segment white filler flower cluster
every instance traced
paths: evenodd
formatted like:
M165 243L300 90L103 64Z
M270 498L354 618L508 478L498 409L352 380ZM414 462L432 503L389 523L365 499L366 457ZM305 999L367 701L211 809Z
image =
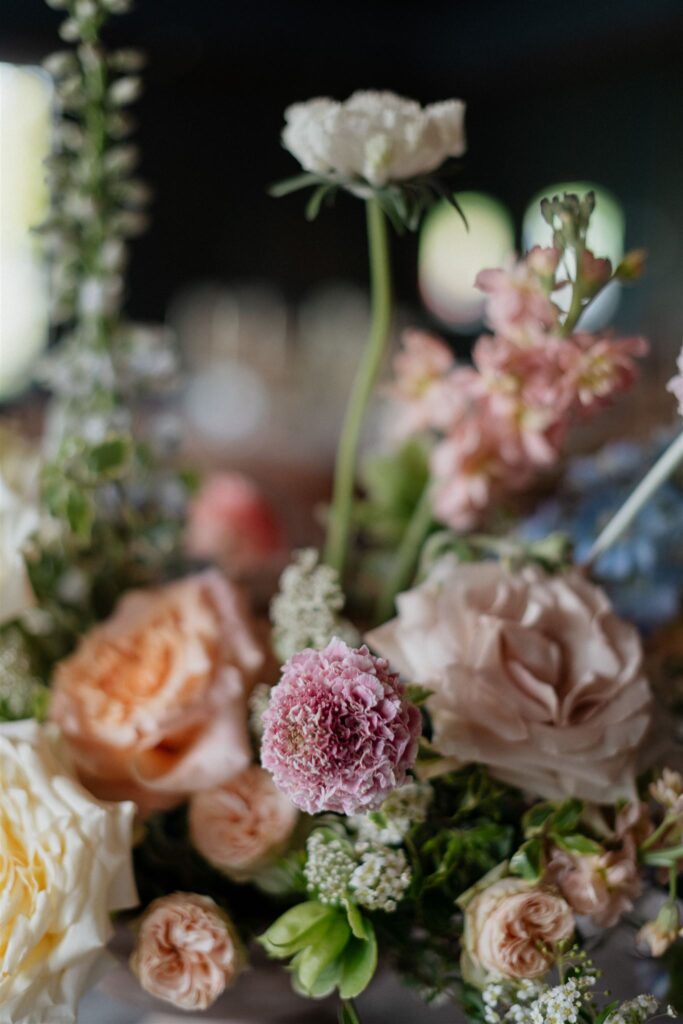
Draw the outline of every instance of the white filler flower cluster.
M349 823L356 831L360 840L372 843L393 846L401 844L413 826L425 821L433 795L432 787L428 783L410 782L392 792L382 806L379 811L351 817Z
M307 842L307 859L304 871L308 890L324 905L347 907L351 902L370 910L377 910L389 913L395 911L410 885L412 876L404 851L360 842L356 844L323 828L312 833Z
M339 615L346 601L336 571L328 566L320 564L318 552L314 549L305 549L296 553L292 562L284 571L281 577L278 594L272 599L270 612L273 629L273 641L277 655L284 663L296 653L306 648L320 649L325 647L335 635L353 647L358 641L357 632L351 624Z

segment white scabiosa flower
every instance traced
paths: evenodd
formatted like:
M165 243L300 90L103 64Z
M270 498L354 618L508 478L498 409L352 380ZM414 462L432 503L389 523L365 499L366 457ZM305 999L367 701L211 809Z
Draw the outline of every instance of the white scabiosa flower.
M326 176L367 182L370 186L381 187L391 182L402 181L436 170L448 157L459 157L465 152L464 103L454 99L422 107L416 102L387 91L358 91L343 103L327 98L318 98L290 106L285 113L286 124L282 138L284 146L294 155L306 171Z

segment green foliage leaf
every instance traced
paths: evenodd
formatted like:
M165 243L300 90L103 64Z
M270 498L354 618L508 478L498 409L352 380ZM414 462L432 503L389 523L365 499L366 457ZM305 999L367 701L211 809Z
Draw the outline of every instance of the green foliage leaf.
M510 860L510 872L526 880L535 881L539 879L543 872L543 844L541 838L533 838L524 843L515 853Z
M371 924L367 920L368 936L364 941L357 938L351 938L344 952L342 959L342 967L339 985L340 996L346 1000L355 998L368 986L374 975L377 967L378 953L376 936Z
M335 908L324 906L316 901L308 901L289 908L258 940L272 958L287 958L305 947L309 940L316 939L323 933L336 914Z
M91 497L83 490L73 486L68 491L66 495L65 508L66 517L71 531L79 540L86 542L90 539L94 521L94 509Z
M554 833L561 834L574 832L579 823L583 810L583 804L580 800L574 799L569 799L559 806L553 817L552 824Z
M319 175L312 173L303 173L287 178L268 187L268 194L276 198L283 197L294 192L314 185L319 184L325 180Z
M558 846L567 851L584 855L601 854L604 848L596 841L582 834L576 833L577 834L561 835L553 836Z
M394 544L401 539L420 499L429 476L428 458L424 445L413 439L394 452L375 454L366 458L361 468L361 482L366 495L365 500L357 503L355 513L357 524L381 543Z
M371 926L369 921L365 918L357 905L353 903L349 902L347 909L347 919L353 935L355 938L363 940L368 938L371 932Z
M132 454L132 443L129 437L119 436L110 438L94 446L90 450L87 457L87 464L92 474L97 478L116 479L123 475L127 470Z
M409 684L406 688L406 694L409 701L419 707L420 706L424 705L433 692L430 688L425 687L415 684Z
M542 829L552 817L556 809L556 805L550 802L543 802L535 805L527 811L522 820L523 827L525 835L532 835Z
M351 937L351 930L345 916L340 913L335 913L326 923L324 930L320 935L316 930L315 940L309 943L297 959L296 972L299 983L304 990L311 993L316 983L323 973L329 967L340 957ZM341 977L343 980L344 969L342 965L341 972Z

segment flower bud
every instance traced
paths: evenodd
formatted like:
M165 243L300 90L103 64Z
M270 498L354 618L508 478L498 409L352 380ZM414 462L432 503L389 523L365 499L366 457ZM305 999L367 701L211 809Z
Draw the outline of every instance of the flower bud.
M618 266L614 277L623 282L628 282L636 280L642 276L647 255L646 249L636 249L627 252Z

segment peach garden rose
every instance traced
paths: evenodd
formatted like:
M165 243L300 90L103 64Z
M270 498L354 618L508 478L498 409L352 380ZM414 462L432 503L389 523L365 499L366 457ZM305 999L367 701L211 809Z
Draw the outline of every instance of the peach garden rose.
M434 691L427 704L431 716L435 749L454 764L477 762L487 765L497 778L540 796L556 800L569 795L602 804L633 796L637 753L651 723L651 694L642 670L642 650L636 630L615 615L604 592L575 571L551 576L532 566L513 574L498 563L460 564L451 557L441 560L425 583L398 597L398 617L373 631L367 640L409 679Z
M244 951L229 918L210 897L187 893L173 893L155 901L150 905L142 919L135 948L130 959L131 969L146 992L183 1010L204 1010L209 1008L235 980L245 964Z
M465 908L464 950L472 968L491 978L529 979L538 978L545 974L555 961L557 945L570 939L574 931L574 917L569 906L556 890L536 885L518 878L502 878L475 895Z
M256 765L250 765L244 772L220 786L192 795L189 812L189 825L191 838L195 847L207 861L236 881L246 881L268 866L284 848L298 820L298 811L275 785L269 773Z
M248 730L247 698L264 658L237 590L215 571L208 571L159 588L129 592L120 601L111 619L89 631L73 654L59 664L55 675L51 717L63 730L84 783L96 794L108 798L134 798L142 811L171 806L191 792L219 785L245 769L252 759Z

